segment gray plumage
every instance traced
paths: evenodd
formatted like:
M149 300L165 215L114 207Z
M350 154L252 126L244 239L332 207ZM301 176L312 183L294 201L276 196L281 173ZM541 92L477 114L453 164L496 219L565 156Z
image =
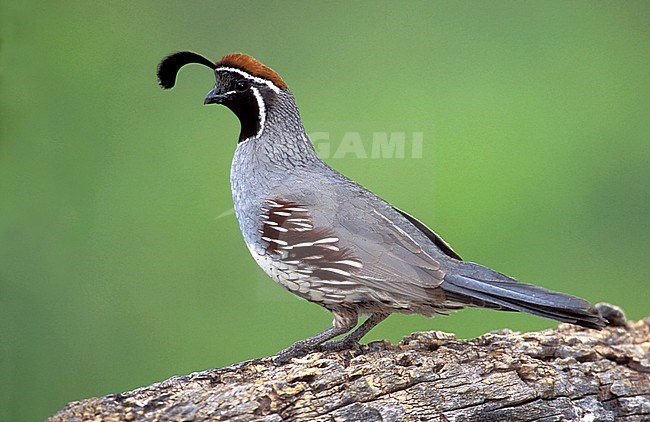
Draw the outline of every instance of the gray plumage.
M215 64L217 85L206 98L207 103L223 103L233 110L242 123L242 132L231 167L231 182L235 211L245 242L256 261L273 279L295 294L329 309L334 315L333 327L282 352L281 357L289 358L353 329L362 313L371 316L365 323L341 341L325 343L333 348L353 346L371 328L391 313L415 313L431 316L471 306L522 312L594 328L603 327L603 319L591 310L591 305L583 299L523 283L480 265L462 260L441 238L420 222L334 170L318 157L304 130L294 98L278 75L248 56L230 55ZM184 63L174 65L172 70L164 69L164 60L159 71L161 83L173 76Z
M231 182L236 214L246 241L253 253L265 257L269 243L261 239L261 211L264 199L281 200L298 204L308 209L315 228L326 228L339 239L340 248L348 249L364 266L358 271L352 271L351 284L319 289L320 283L316 280L300 281L311 284L303 297L310 300L310 295L321 297L322 304L336 312L337 307L357 309L367 312L392 312L419 313L429 316L470 305L522 311L574 323L583 322L589 325L598 325L598 318L586 310L591 306L584 300L522 283L480 265L456 260L444 254L429 239L390 204L339 173L320 160L305 133L292 95L283 91L278 107L267 112L266 130L256 139L239 143L232 163ZM436 287L454 294L444 295L435 291ZM335 298L328 301L328 293L333 291Z

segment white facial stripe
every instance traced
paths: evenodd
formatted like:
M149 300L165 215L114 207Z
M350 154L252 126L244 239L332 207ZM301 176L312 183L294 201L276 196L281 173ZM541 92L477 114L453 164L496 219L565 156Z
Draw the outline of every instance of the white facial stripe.
M237 73L250 80L261 84L265 84L277 94L280 92L280 89L274 84L271 81L254 76L246 72L236 68L226 67L219 67L214 70L218 71L222 70Z
M259 116L259 120L260 128L255 137L257 137L263 132L265 124L266 117L266 113L264 101L259 91L256 87L250 87L256 99L258 104Z

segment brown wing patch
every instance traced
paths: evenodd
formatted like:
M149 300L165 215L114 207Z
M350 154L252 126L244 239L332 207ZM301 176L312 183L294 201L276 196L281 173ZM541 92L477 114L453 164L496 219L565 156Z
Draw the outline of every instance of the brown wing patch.
M278 87L286 90L287 86L280 76L272 69L250 56L242 53L233 53L223 56L218 62L214 63L216 67L230 67L242 70L254 76L269 80Z
M266 200L265 205L261 210L262 228L260 232L264 241L268 242L266 252L287 265L295 268L296 272L323 280L347 280L364 266L347 248L339 246L339 239L330 229L315 227L309 210L306 206L293 202L278 200Z

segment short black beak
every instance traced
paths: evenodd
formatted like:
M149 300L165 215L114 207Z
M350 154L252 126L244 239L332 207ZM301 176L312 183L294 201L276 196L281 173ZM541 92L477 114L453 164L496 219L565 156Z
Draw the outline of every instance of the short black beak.
M219 89L215 87L208 93L204 100L204 105L211 104L221 104L227 97L227 95L222 94L219 90Z

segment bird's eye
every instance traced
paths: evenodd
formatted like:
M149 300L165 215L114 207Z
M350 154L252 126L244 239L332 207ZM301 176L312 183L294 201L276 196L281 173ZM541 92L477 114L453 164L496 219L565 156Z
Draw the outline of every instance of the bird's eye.
M239 92L243 92L247 91L250 87L250 83L248 81L244 80L238 80L235 84L235 90Z

